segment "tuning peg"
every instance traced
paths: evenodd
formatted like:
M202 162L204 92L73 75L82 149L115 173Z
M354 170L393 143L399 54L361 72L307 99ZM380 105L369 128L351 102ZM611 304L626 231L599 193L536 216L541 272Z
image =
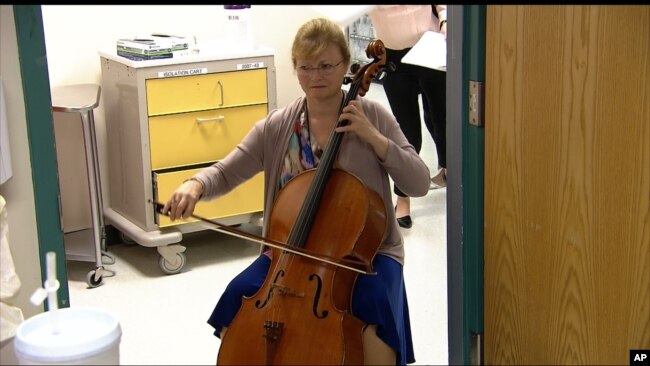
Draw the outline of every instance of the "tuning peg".
M382 70L376 75L375 80L381 81L385 78L387 74L386 71Z

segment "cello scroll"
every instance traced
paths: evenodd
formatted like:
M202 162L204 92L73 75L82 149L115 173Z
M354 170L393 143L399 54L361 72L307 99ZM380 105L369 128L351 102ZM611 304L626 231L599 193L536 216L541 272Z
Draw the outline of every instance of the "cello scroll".
M351 71L356 74L354 77L347 80L347 81L357 85L359 89L355 92L360 96L364 96L368 90L373 79L382 80L386 75L385 71L386 67L390 71L394 70L395 66L391 63L386 63L386 48L381 40L375 39L369 43L366 49L366 56L374 60L362 67L358 64L353 64L351 67Z

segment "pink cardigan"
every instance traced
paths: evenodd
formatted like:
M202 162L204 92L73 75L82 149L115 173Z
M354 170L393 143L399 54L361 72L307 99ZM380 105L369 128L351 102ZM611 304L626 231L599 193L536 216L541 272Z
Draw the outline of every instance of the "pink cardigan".
M446 12L446 5L436 5L436 9L438 13L438 20L433 14L431 5L417 4L419 5L379 5L368 14L372 22L376 37L382 41L387 49L400 50L413 47L426 31L440 32L440 22L446 21L447 17Z
M392 193L389 175L405 194L411 197L425 196L429 190L430 180L429 169L403 134L393 115L382 104L360 97L366 115L381 133L389 139L389 148L386 161L381 162L370 146L352 134L346 134L343 139L338 156L338 166L360 178L367 186L377 192L384 200L387 216L387 230L378 252L389 256L404 264L404 251L403 240L396 221L392 198ZM257 122L238 146L223 159L197 173L194 177L203 183L204 191L201 200L209 200L225 194L263 170L265 177L264 184L265 212L271 212L278 189L279 173L293 129L293 123L297 120L305 102L305 98L301 96L285 107L271 111L265 118ZM264 221L263 236L267 231L267 221Z

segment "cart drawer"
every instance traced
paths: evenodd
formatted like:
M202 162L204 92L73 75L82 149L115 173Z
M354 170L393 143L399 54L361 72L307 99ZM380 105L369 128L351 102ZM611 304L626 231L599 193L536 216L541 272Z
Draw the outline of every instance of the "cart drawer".
M237 215L259 212L263 211L263 190L264 182L263 173L261 172L251 179L245 182L226 195L210 201L199 201L195 208L194 213L199 216L210 219L217 219ZM154 173L154 178L157 183L157 187L156 198L158 202L165 203L170 197L176 188L185 180L186 180L202 169L191 169L187 170L164 173ZM162 228L186 223L199 221L193 218L172 222L167 216L156 214L158 218L158 226Z
M212 110L208 111L149 117L149 128L151 163L152 170L156 170L194 164L204 163L222 159L241 141L257 121L264 118L268 109L267 104Z
M268 103L266 76L266 68L252 70L216 73L179 77L150 79L146 79L147 107L149 116L196 111L254 104Z

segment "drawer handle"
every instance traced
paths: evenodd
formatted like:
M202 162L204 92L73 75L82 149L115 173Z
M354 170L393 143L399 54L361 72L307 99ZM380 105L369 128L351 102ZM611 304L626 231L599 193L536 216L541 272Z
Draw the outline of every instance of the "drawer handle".
M224 104L224 93L223 86L219 80L218 83L218 84L220 88L221 94L221 102L220 106L223 106Z
M218 121L220 122L224 120L226 118L222 115L220 116L208 118L196 118L196 122L199 123L209 122Z

